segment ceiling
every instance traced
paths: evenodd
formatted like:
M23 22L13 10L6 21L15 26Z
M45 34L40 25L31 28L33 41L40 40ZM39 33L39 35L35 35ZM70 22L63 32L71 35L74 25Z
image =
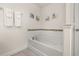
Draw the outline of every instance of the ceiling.
M51 3L34 3L37 5L41 7L49 5Z

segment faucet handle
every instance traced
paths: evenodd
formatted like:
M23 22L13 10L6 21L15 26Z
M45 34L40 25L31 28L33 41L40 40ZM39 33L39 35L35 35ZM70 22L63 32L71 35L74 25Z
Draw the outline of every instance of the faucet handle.
M34 40L35 39L33 35L32 40Z

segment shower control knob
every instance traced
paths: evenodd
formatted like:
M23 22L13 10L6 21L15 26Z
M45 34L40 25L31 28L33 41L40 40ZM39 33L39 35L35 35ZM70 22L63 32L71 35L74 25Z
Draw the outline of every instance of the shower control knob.
M32 37L32 40L34 40L34 37Z

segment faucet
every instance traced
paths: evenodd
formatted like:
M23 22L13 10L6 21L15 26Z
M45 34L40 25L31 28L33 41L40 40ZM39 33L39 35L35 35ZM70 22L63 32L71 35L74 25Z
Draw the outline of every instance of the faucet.
M37 40L37 36L33 36L32 39L33 40Z

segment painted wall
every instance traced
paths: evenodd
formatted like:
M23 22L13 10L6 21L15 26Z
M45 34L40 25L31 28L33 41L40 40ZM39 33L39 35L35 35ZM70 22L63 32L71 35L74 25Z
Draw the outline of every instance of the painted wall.
M58 4L60 3L52 3L54 4L50 4L44 7L42 7L41 16L42 14L42 20L41 20L43 24L43 28L49 28L58 29L62 29L64 24L65 24L65 4L60 4L62 3ZM57 17L53 19L52 16L52 15L54 12L56 16ZM49 16L50 20L49 18L49 21L45 21L45 19ZM49 24L49 25L48 26L48 24Z
M27 48L28 43L28 39L27 41L28 37L27 33L28 35L27 29L29 25L30 21L29 23L30 17L29 19L30 13L31 12L38 14L39 10L39 9L36 5L32 4L27 4L29 3L25 4L11 4L13 3L9 4L10 3L6 4L0 4L0 7L5 8L5 7L8 8L13 8L13 10L18 11L19 11L23 12L22 21L22 27L18 28L14 26L10 28L8 28L5 26L4 25L3 19L4 20L3 14L3 10L4 9L0 10L0 55L4 55L11 54L20 50L24 48Z

